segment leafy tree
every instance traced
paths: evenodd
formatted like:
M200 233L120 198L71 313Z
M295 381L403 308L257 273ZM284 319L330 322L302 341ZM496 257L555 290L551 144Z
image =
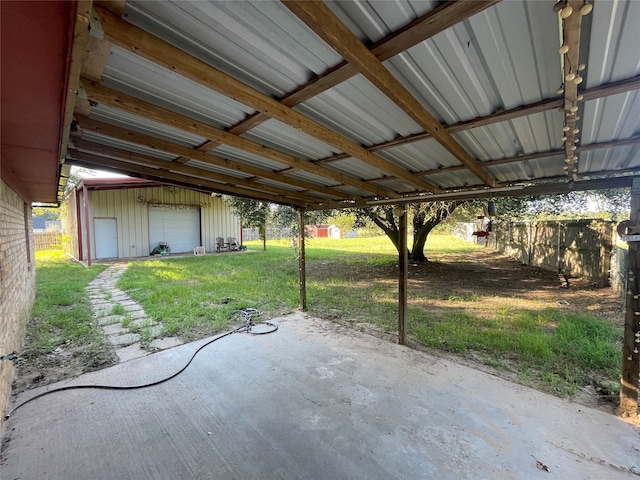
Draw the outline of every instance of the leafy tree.
M451 202L439 202L407 204L406 209L407 219L413 229L413 243L408 253L410 259L414 261L427 261L424 249L429 233L465 202L461 201L453 201ZM371 222L378 226L389 238L399 251L400 234L396 217L393 212L394 205L387 205L368 208L361 208L352 210L356 217L355 226L359 227Z
M263 249L266 250L266 235L267 223L270 217L270 204L267 202L226 195L222 197L224 201L241 220L243 225L252 228L258 228L260 237L263 241Z
M32 211L32 215L38 217L43 217L47 221L56 221L60 219L61 212L61 208L43 207L33 207Z

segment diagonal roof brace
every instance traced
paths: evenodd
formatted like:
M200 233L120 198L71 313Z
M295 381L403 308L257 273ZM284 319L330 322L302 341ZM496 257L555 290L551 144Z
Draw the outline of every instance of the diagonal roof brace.
M482 169L481 164L470 155L425 108L382 63L338 18L324 3L319 1L303 2L288 0L283 0L284 4L309 27L361 73L426 131L432 135L436 140L484 183L490 186L496 186L496 181L492 175Z
M143 57L176 73L248 106L322 141L356 158L398 178L402 179L421 190L440 193L440 188L415 175L411 172L373 153L343 136L229 75L196 58L163 40L96 5L95 10L99 16L105 39L127 50Z

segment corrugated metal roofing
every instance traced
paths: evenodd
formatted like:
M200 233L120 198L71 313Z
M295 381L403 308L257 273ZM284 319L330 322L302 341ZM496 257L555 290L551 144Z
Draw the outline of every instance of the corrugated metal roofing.
M98 105L91 110L90 118L133 131L149 135L187 147L197 147L206 141L206 138L188 133L181 129L174 128L146 118L138 115L133 115L111 107L103 105Z
M82 139L94 143L141 154L159 158L164 160L171 161L175 160L177 157L172 154L139 144L118 139L112 137L89 131L82 131Z
M302 27L294 15L279 2L268 1L250 2L245 1L193 2L151 2L127 2L125 12L127 19L210 64L215 66L259 90L273 96L280 96L308 80L312 74L319 74L342 60L339 56L306 28Z
M90 117L194 149L199 147L230 161L228 168L207 166L200 150L187 165L246 178L243 165L273 172L288 172L277 179L270 174L264 184L297 190L302 187L287 184L287 178L323 186L332 186L349 197L384 198L435 189L449 190L490 185L468 160L445 139L425 136L419 122L405 111L416 107L395 102L371 81L380 68L368 58L359 60L374 68L362 74L342 66L342 56L322 39L324 18L319 18L317 34L280 1L189 2L185 1L145 2L128 0L121 21L97 7L105 37L114 43L99 83L136 99L134 106L115 103L93 105ZM464 13L479 2L393 1L327 2L328 6L355 36L384 57L382 62L411 95L441 124L440 129L454 128L450 136L500 184L535 181L554 177L567 182L562 139L565 114L561 108L563 97L556 92L563 82L560 18L550 4L515 0L484 4L467 18ZM579 60L587 65L579 92L599 89L587 102L579 102L579 147L633 137L640 132L640 97L637 93L640 61L636 30L640 20L640 4L631 0L594 3L593 14L583 17ZM638 166L638 146L604 146L594 150L577 151L579 175ZM147 102L219 129L220 133L187 125L189 132L180 128L181 120L171 119L164 123L143 118ZM292 169L274 150L310 163L307 170ZM636 81L623 93L607 92L611 81ZM512 108L525 111L501 120ZM138 41L139 28L152 36ZM179 52L165 48L162 41L178 47ZM257 154L255 144L264 146L265 155ZM451 27L437 29L438 22L450 22ZM431 37L408 41L427 31ZM125 146L148 154L149 148ZM428 20L413 30L410 23ZM106 141L85 132L90 140ZM459 122L478 122L466 128Z
M113 45L109 59L105 68L101 83L124 93L137 97L154 104L202 121L213 126L224 128L239 122L247 115L254 113L254 110L227 97L202 86L195 82L176 74L165 68Z
M340 151L315 138L281 122L271 119L242 135L247 138L288 153L306 160L318 159L330 156Z

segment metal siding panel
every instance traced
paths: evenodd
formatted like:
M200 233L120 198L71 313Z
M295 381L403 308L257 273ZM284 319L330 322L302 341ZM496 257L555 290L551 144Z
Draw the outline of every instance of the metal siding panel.
M557 54L558 44L558 25L557 14L550 8L542 8L535 2L514 2L502 2L497 6L472 17L467 22L471 29L473 38L478 47L483 63L500 102L497 106L507 109L553 96L561 81L560 62Z
M384 1L368 1L348 2L331 0L326 3L340 19L356 36L366 43L373 43L404 26L416 18L432 10L439 3L432 0L427 1L423 0L406 2L402 0Z
M279 2L268 1L254 2L162 2L128 1L125 10L128 20L181 48L207 63L212 65L271 96L280 96L341 61L340 57L314 34L307 29L290 11Z
M289 177L314 183L321 186L331 187L334 186L339 185L339 182L319 176L310 172L305 171L301 170L298 170L286 175Z
M87 131L82 131L82 139L99 144L146 155L170 161L174 160L179 157L175 155L130 142L122 141L93 132Z
M371 145L383 142L400 136L404 136L423 131L421 127L362 75L357 75L351 79L299 105L296 109L353 141L365 145Z
M290 154L306 160L325 158L341 151L311 136L277 120L270 119L242 136L262 144Z
M123 49L113 46L101 80L102 84L106 86L175 112L194 118L218 128L225 128L238 122L255 111L251 108L171 71Z
M225 145L221 145L208 152L223 157L223 158L258 167L269 170L279 170L287 168L288 165L278 162L250 153Z
M325 167L338 172L346 174L358 179L368 180L382 177L387 174L383 171L360 160L352 157L347 157L347 158L324 164Z
M191 134L182 130L135 115L104 105L100 105L91 109L90 118L110 124L165 140L187 147L195 147L200 145L206 141L206 137Z
M216 166L196 160L190 160L183 165L185 165L209 171L213 173L218 173L230 176L236 177L239 179L245 179L253 177L253 175L245 174L234 170Z
M604 142L613 140L630 138L640 131L640 94L637 90L591 101L585 102L582 125L581 142L585 144Z
M580 173L598 172L604 170L624 169L631 168L640 168L640 145L620 147L584 152L579 155L580 159L578 164Z
M413 172L426 171L448 166L458 165L461 163L433 138L426 139L382 150L378 152L380 156Z
M586 75L586 84L587 88L632 77L640 74L640 52L637 27L640 23L640 2L633 0L596 1L591 16L591 26Z
M454 188L464 186L478 185L479 180L472 173L467 170L459 170L461 171L445 172L431 174L425 178L432 183L442 188Z

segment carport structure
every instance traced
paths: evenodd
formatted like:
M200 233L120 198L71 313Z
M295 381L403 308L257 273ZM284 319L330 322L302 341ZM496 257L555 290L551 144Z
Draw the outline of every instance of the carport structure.
M397 203L402 237L406 241L406 218L401 207L405 202L543 193L630 186L640 165L640 52L636 28L640 21L640 3L633 0L538 2L520 0L336 2L278 1L250 2L78 1L58 8L70 8L72 37L63 88L68 93L61 112L60 150L50 157L63 166L54 183L62 182L68 165L107 169L155 181L295 206L304 226L304 211ZM634 243L630 244L630 291L625 335L622 410L636 412L639 355L633 339L640 330L635 312L640 310ZM403 343L406 317L406 257L400 254L399 337ZM18 179L27 178L20 155L3 155L3 166ZM300 274L301 307L305 306L304 243L302 238ZM57 187L34 200L55 202ZM14 6L16 10L38 9L38 2Z

